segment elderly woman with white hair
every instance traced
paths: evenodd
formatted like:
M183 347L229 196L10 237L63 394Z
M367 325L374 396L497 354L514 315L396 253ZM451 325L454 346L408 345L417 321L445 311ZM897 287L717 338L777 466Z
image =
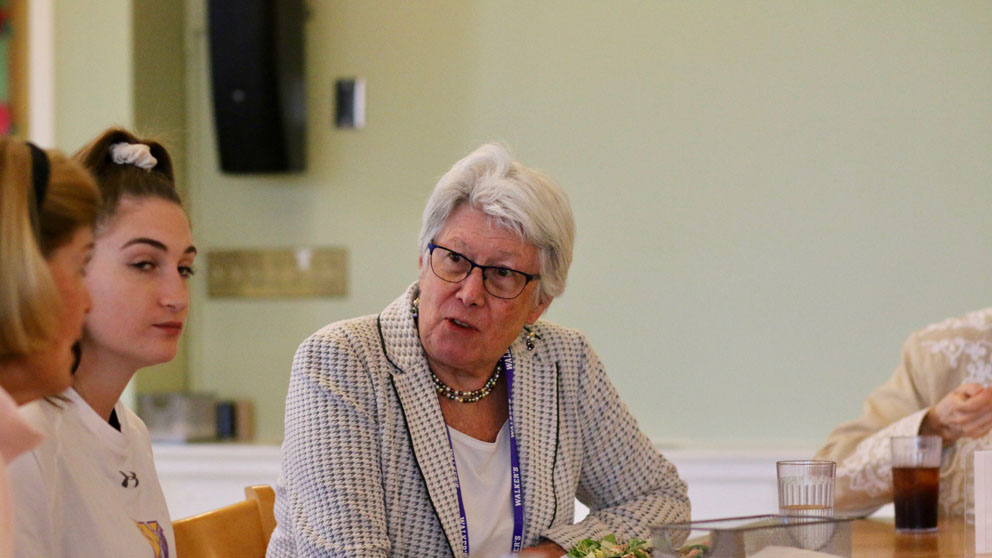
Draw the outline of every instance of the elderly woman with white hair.
M572 254L575 222L565 193L547 177L514 161L503 146L485 145L457 163L440 179L425 208L420 240L419 280L380 314L329 324L303 342L295 355L287 400L283 460L275 507L277 525L268 549L268 557L387 556L560 556L580 540L615 533L619 539L648 538L651 524L688 520L689 506L686 490L673 465L655 450L617 395L601 363L581 333L538 319L564 288ZM591 509L585 520L573 523L576 498Z

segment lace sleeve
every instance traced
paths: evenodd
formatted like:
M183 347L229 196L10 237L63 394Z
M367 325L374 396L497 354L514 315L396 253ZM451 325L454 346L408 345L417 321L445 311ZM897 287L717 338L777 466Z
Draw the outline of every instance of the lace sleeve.
M908 436L917 435L927 409L922 409L895 422L862 440L850 455L838 463L835 493L835 509L847 513L869 513L891 501L892 479L890 449L889 439L894 436Z

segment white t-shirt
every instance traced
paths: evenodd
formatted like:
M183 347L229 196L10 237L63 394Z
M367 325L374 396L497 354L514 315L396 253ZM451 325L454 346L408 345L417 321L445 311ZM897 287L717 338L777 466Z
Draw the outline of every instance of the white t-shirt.
M491 443L476 439L453 428L449 428L468 527L471 558L495 558L507 555L511 549L513 526L513 513L511 504L510 449L508 424L504 423L495 442Z
M47 436L38 448L13 460L8 471L17 513L15 519L15 552L18 557L115 558L176 558L172 525L155 469L147 429L141 420L119 401L114 408L121 427L119 432L98 415L72 388L61 394L69 400L55 405L45 401L37 401L21 407L22 416Z

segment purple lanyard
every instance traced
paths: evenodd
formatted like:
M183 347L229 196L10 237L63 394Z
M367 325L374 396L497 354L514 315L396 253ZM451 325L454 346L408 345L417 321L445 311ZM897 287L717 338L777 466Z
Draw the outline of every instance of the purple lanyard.
M504 368L507 386L508 404L508 429L510 441L511 481L511 486L514 526L511 547L511 552L519 552L522 548L523 516L524 512L521 477L513 419L513 408L512 387L514 366L511 352L508 350L501 358ZM452 464L455 470L455 485L457 493L460 515L460 526L463 552L466 556L470 554L469 540L466 511L464 506L453 446L451 440L450 431L446 429L449 445L452 451Z

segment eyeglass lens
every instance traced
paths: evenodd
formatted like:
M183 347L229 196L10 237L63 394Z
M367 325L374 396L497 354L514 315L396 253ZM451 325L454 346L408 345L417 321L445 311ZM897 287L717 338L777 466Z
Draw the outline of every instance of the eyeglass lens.
M483 285L490 294L499 298L513 299L522 292L528 281L528 277L521 272L507 268L499 267L484 267L473 263L465 256L436 245L431 253L430 260L432 269L437 276L443 280L450 282L459 282L463 280L470 274L473 267L479 267L483 269Z

